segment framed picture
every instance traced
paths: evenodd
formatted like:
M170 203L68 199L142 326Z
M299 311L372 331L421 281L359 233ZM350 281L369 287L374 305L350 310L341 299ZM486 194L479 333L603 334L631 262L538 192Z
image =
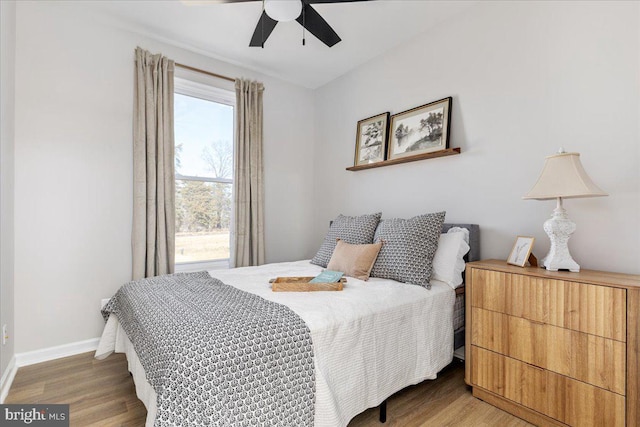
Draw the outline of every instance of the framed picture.
M389 111L381 114L365 119L359 121L357 127L357 133L354 166L375 163L385 160L386 146L388 135L389 118L390 114Z
M443 99L396 114L391 117L390 135L387 160L418 155L443 150L449 147L449 137L452 97Z
M512 250L507 260L507 263L519 266L524 267L529 258L534 244L535 238L526 236L518 236L516 240Z

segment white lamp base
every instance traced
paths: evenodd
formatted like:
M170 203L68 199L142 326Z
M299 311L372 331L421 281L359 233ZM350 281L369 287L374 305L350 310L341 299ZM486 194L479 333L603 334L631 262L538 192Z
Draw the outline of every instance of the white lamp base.
M553 216L544 223L544 229L551 241L551 246L548 254L542 259L541 263L547 270L554 271L561 269L565 269L574 272L580 272L580 266L574 261L569 252L567 242L576 228L575 223L568 218L565 210L562 206L562 199L558 198L558 207L553 212Z

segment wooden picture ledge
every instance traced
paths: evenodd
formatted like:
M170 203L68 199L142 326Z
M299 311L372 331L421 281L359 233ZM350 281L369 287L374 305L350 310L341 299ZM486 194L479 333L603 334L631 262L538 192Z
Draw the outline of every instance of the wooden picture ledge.
M374 163L359 165L345 168L349 171L357 171L361 170L381 167L410 162L421 160L447 156L460 154L461 150L459 146L455 148L450 148L443 150L412 156L403 157L390 160L387 160Z

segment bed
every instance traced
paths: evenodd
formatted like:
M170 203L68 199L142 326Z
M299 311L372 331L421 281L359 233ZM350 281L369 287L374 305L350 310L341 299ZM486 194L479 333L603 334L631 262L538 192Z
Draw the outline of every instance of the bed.
M431 290L387 279L371 278L366 282L349 277L343 292L271 292L268 279L285 276L315 276L323 270L306 260L235 269L209 271L211 276L232 287L288 307L300 317L308 327L313 349L313 370L315 393L312 399L313 426L346 426L353 417L368 408L378 406L389 396L410 385L436 378L438 372L452 361L455 341L457 346L462 344L459 338L464 330L463 293L438 280L431 280ZM153 426L158 416L158 385L152 387L136 349L116 315L108 318L96 355L98 359L106 357L114 351L126 354L130 371L136 385L136 393L148 410L146 426ZM468 261L479 259L479 226L467 224L444 224L443 233L452 227L462 227L470 230ZM273 425L294 425L282 420ZM243 425L256 425L255 420L249 420ZM223 423L211 425L232 425Z

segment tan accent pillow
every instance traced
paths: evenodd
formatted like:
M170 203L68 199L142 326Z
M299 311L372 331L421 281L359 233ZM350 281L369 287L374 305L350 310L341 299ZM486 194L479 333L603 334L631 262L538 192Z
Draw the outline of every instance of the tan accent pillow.
M366 281L368 279L379 252L382 246L382 242L371 244L349 244L337 238L337 243L327 267L330 270L343 272L345 275Z

